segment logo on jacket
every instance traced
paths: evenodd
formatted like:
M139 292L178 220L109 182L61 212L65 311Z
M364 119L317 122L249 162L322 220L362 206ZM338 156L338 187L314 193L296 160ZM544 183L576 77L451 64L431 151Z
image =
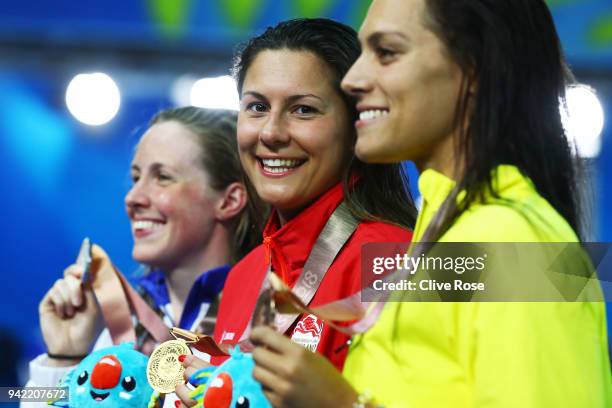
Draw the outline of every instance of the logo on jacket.
M323 323L314 315L310 314L302 318L297 324L292 334L291 338L295 343L299 344L313 352L315 352L320 341L323 328Z

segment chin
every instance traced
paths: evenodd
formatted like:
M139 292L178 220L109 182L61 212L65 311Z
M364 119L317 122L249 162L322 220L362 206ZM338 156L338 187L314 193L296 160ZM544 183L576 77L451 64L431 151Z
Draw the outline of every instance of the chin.
M141 264L144 264L150 266L154 266L159 259L159 255L155 252L148 250L144 248L139 248L135 247L132 252L132 256L135 261Z
M355 150L355 154L357 158L366 163L390 163L395 161L389 159L390 155L387 151L386 153L384 146L364 146L364 144L357 143Z

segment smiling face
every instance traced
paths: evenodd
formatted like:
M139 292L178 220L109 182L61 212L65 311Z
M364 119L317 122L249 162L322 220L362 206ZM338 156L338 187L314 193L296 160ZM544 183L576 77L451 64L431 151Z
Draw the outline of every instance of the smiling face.
M127 212L130 219L134 239L133 258L139 262L164 269L169 269L197 258L202 252L211 237L215 223L214 208L219 195L209 187L208 177L202 166L202 151L196 140L196 136L178 122L170 121L153 125L143 136L138 145L131 167L132 186L125 199Z
M288 219L301 210L338 182L352 155L353 129L348 109L342 97L334 86L334 71L318 57L310 52L283 50L264 50L255 57L246 74L242 91L237 133L241 161L248 176L261 198L280 211L281 218Z
M448 149L454 129L454 116L462 79L462 71L450 58L444 45L425 23L428 17L423 0L374 0L360 31L360 39L363 49L362 54L344 78L342 85L344 90L357 98L360 118L356 123L357 132L356 155L366 162L394 162L404 160L413 160L421 167L439 167L451 160L452 149Z

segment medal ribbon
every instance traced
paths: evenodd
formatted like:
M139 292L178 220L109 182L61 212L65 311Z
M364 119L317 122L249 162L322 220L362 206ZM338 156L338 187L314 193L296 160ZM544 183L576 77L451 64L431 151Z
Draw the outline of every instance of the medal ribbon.
M122 274L116 269L103 249L96 245L92 245L92 261L90 270L91 276L90 283L101 309L106 325L109 330L113 343L118 344L125 341L136 342L135 330L132 321L132 310L138 320L157 342L162 342L171 338L167 327L153 309L145 302Z
M308 257L301 274L293 288L293 292L303 305L308 305L316 293L324 276L338 254L357 228L359 221L352 215L345 202L342 202L333 212L318 237ZM301 312L275 316L275 325L280 333L284 333L296 320ZM252 328L252 317L251 321L241 336L239 342L242 350L248 350L251 346L248 341L248 337ZM269 286L269 280L272 273L270 266L260 290L260 296ZM281 278L283 283L287 281Z

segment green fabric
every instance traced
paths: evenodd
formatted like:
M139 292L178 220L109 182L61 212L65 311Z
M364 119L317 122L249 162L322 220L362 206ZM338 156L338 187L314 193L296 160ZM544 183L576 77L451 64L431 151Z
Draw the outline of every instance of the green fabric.
M366 333L354 339L344 369L344 375L358 391L370 394L376 402L387 407L460 407L519 407L524 408L557 407L612 407L612 384L607 346L605 310L603 303L434 303L387 303L376 325ZM498 167L494 173L494 187L501 199L487 196L484 203L473 203L456 221L440 240L446 242L577 242L577 236L563 218L538 194L530 180L521 175L516 167L505 165ZM455 185L453 181L433 170L425 170L418 181L423 203L415 231L415 240L419 240L433 216Z

